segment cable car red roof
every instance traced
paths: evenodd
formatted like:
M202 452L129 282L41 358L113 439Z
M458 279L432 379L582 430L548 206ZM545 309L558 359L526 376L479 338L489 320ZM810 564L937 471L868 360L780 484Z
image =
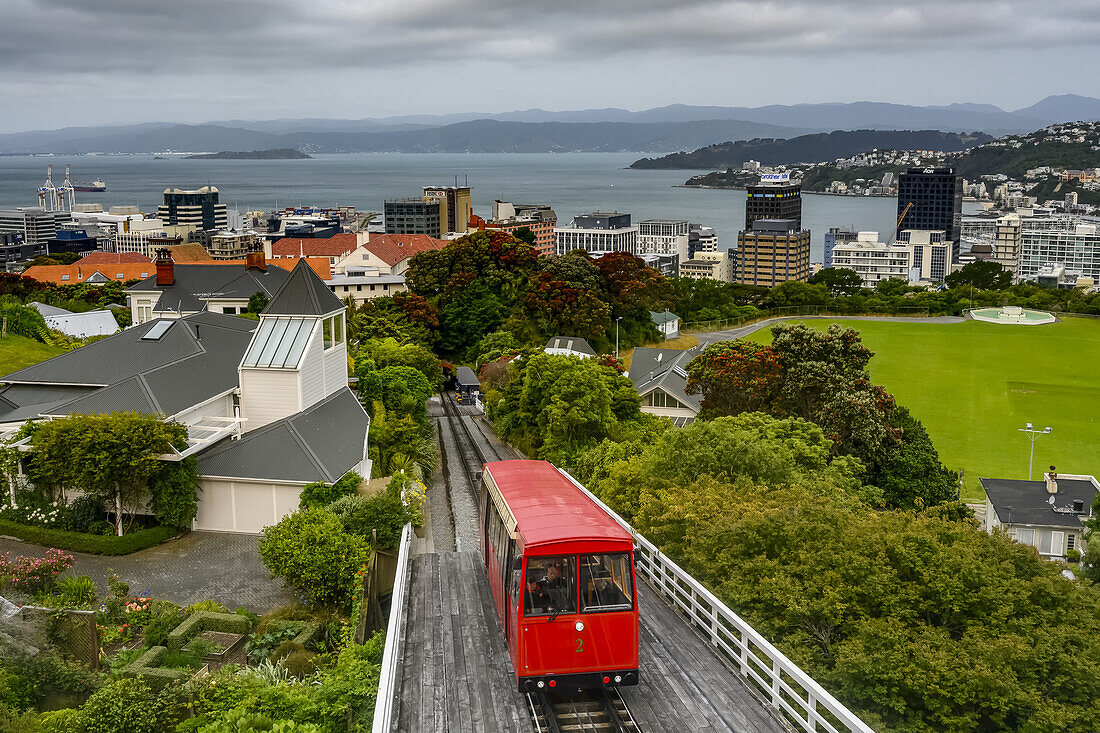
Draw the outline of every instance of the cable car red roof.
M633 536L548 462L532 460L512 460L489 463L485 466L516 520L517 530L527 547L581 540L622 541L632 544Z

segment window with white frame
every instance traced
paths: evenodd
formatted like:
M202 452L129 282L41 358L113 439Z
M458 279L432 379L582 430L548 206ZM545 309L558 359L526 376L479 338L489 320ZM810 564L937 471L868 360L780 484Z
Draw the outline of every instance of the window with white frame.
M1035 530L1031 529L1020 528L1017 529L1016 538L1019 543L1028 545L1035 546Z

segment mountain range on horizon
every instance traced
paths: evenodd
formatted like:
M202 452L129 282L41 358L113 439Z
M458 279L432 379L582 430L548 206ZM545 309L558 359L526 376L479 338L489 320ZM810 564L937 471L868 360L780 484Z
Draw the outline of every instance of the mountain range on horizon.
M439 115L406 115L352 120L316 118L261 120L224 120L195 125L166 122L78 127L0 134L0 153L138 153L170 150L196 152L293 148L312 153L341 152L668 152L690 150L716 143L764 137L785 138L814 133L861 129L978 132L995 135L1032 131L1059 122L1100 120L1100 99L1075 95L1055 95L1024 108L1008 111L991 104L962 103L922 106L877 102L828 103L739 107L699 106L677 104L637 111L614 108L556 111L533 109L500 113L459 113Z

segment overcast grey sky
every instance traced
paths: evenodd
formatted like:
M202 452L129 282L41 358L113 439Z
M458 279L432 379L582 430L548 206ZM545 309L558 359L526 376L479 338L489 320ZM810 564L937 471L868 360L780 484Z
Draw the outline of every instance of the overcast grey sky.
M991 103L1009 110L1026 106L1049 94L1072 93L1099 97L1100 0L908 0L789 0L785 2L710 0L3 0L0 15L0 130L9 131L107 123L308 117L382 117L401 114L609 107L640 109L674 103L730 106L869 100L916 104Z

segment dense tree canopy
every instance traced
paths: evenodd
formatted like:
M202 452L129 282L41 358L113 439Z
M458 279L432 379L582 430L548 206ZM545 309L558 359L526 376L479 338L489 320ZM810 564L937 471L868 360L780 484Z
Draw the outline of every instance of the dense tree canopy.
M950 287L967 286L985 290L1002 290L1012 285L1012 273L1006 270L997 262L979 260L965 265L960 269L947 275L944 282Z

